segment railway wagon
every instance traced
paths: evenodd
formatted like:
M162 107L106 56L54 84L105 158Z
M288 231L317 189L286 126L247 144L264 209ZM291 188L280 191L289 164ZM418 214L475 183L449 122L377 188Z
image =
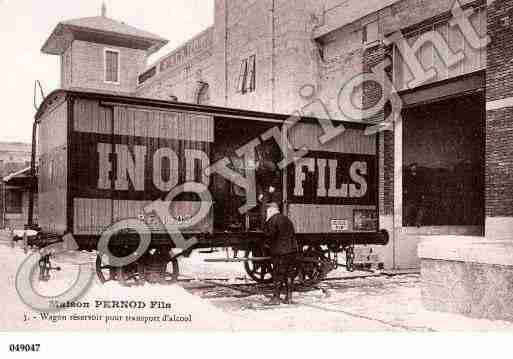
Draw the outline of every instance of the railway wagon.
M105 257L98 253L97 270L100 279L149 281L176 280L178 273L178 257L197 249L208 252L220 247L233 248L234 257L225 260L242 262L249 276L260 283L272 280L272 266L267 255L263 231L262 198L272 198L295 223L298 240L304 250L304 278L317 279L339 265L337 254L345 252L346 265L350 270L354 245L385 245L389 235L379 227L378 204L378 136L365 134L366 125L362 123L335 123L345 131L322 145L319 139L324 133L320 121L313 118L282 115L87 92L57 90L45 98L36 115L34 137L37 131L37 147L32 158L38 158L38 212L39 241L71 234L81 249L96 250L101 237L113 224L126 219L144 222L151 240L149 248L134 262L122 267L113 267ZM109 243L110 252L121 258L133 253L140 242L139 233L127 227L114 233ZM203 203L197 193L185 192L169 200L169 192L188 182L202 184L211 196L209 210L197 221L195 216ZM168 225L180 227L185 239L195 238L194 245L178 252L175 241L169 236ZM165 215L152 210L157 202L167 210Z

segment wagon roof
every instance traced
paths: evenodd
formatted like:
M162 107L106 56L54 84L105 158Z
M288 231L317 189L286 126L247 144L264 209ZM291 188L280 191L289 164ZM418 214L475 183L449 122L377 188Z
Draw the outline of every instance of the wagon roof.
M252 120L272 120L282 122L293 119L294 114L283 114L244 110L224 107L200 105L196 104L161 100L104 93L87 91L82 91L58 89L49 94L40 106L35 116L36 121L43 115L48 107L54 102L56 98L80 98L98 100L106 103L151 107L158 109L163 109L188 112L193 112L222 117L228 117ZM376 123L365 122L361 121L357 122L342 121L334 119L333 121L343 125L348 128L365 128ZM317 122L318 120L312 117L302 117L302 122Z

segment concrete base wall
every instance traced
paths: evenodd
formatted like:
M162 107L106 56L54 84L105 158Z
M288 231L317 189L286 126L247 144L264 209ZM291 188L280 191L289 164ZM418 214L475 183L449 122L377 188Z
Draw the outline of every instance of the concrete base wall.
M469 237L441 236L437 238L425 239L419 246L419 256L421 260L421 280L423 305L429 310L462 314L470 317L494 320L504 320L513 321L513 241L496 241L480 237Z
M497 240L506 240L508 239L513 240L513 217L487 217L486 219L485 232L486 238Z
M504 320L513 321L513 266L502 266L476 263L435 260L421 260L422 298L424 307L428 310L435 311L456 313L475 318L484 318L494 320Z

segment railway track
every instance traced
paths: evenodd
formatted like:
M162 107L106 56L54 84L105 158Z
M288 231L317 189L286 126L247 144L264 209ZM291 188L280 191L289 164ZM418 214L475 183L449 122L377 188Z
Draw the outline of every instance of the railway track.
M236 283L228 284L231 279L229 278L204 279L189 277L181 277L178 281L185 289L194 293L203 292L207 298L220 298L227 297L242 298L257 295L269 295L272 291L272 284L261 284L253 282L247 283ZM295 290L298 292L305 292L319 290L325 291L330 290L341 289L334 284L351 280L375 278L387 278L419 274L414 272L402 273L392 274L394 273L383 273L377 272L360 275L343 276L324 278L318 284L311 286L300 286ZM346 288L359 287L357 284L353 286L343 286Z

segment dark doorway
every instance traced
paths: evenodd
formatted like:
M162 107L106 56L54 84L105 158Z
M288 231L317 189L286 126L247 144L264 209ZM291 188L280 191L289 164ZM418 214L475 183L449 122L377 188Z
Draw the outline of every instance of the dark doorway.
M484 93L477 93L430 104L406 109L403 118L403 227L437 226L484 226L484 211L485 117L486 119Z
M214 142L212 150L212 163L227 157L230 161L228 167L246 177L248 170L254 170L256 179L256 192L257 196L263 193L271 186L276 190L275 196L276 200L281 202L283 182L283 172L279 169L278 164L282 159L280 148L274 140L262 141L255 149L255 163L245 163L244 158L237 155L236 151L245 145L254 140L271 128L281 125L273 122L254 121L241 119L215 117L215 124ZM211 192L214 198L214 231L254 231L262 229L262 208L258 206L252 209L249 213L241 214L238 209L246 203L246 191L242 188L227 180L218 174L214 174L212 178Z

